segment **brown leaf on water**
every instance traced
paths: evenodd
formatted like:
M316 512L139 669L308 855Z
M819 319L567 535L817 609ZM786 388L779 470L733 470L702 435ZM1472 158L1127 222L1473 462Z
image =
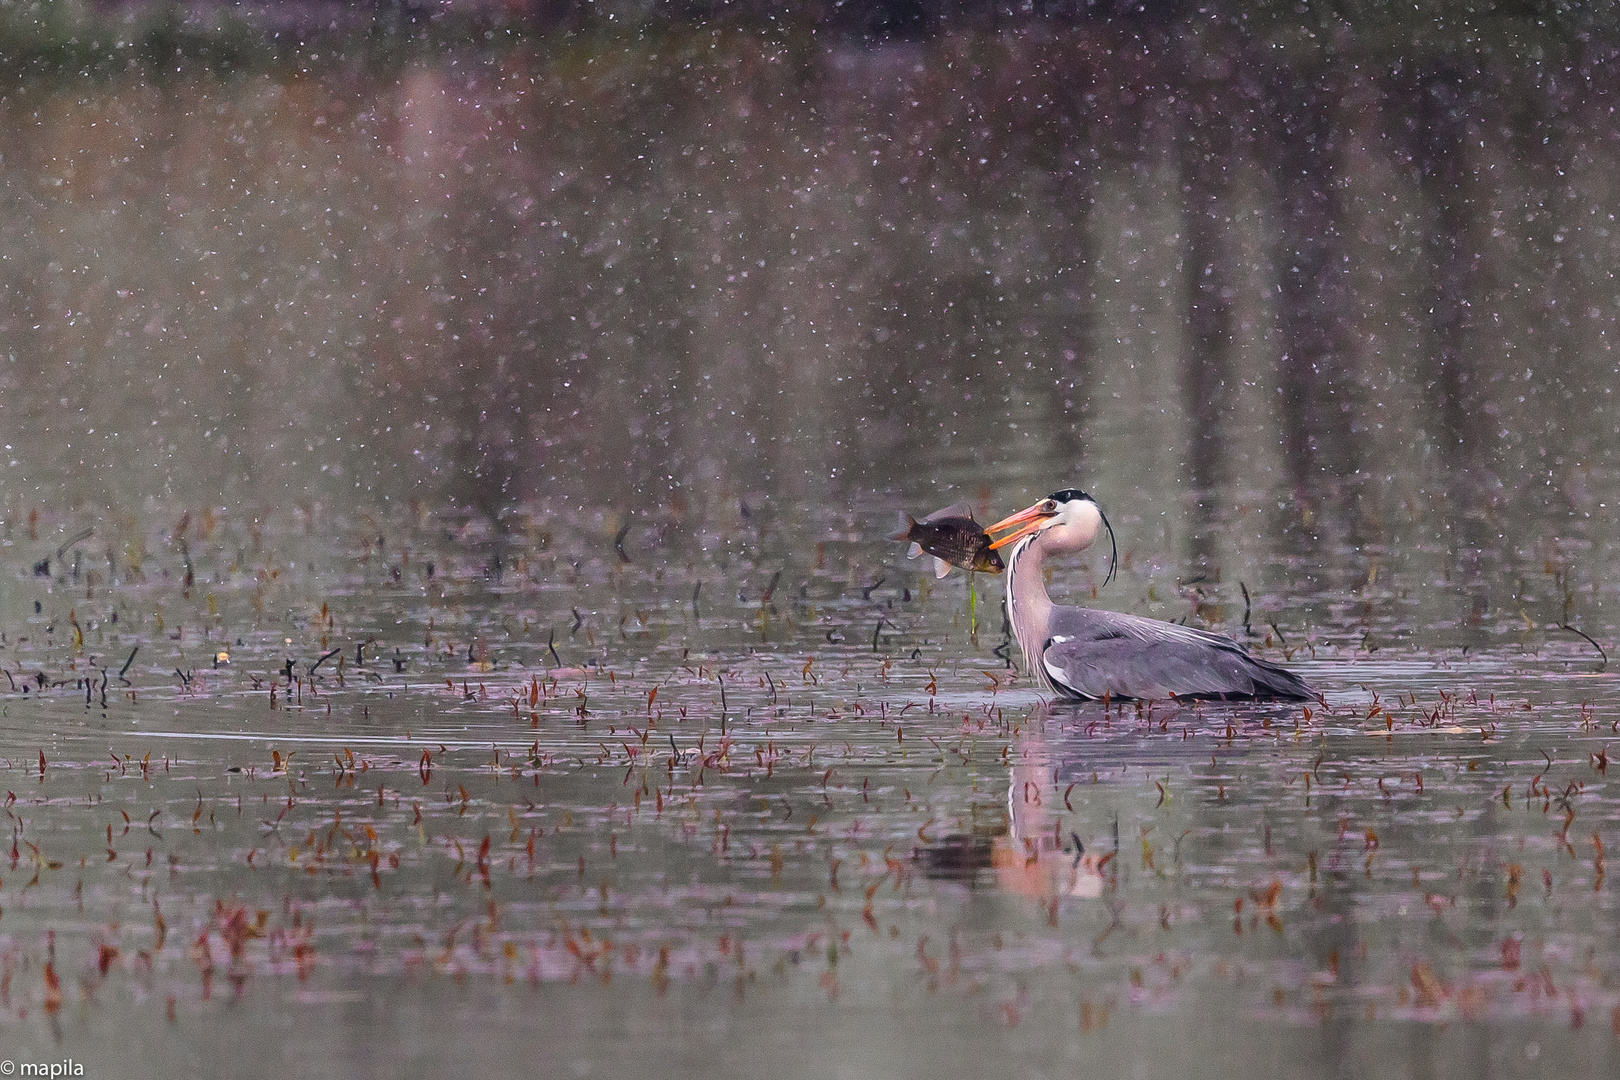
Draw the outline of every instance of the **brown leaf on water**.
M1263 890L1251 888L1249 892L1251 899L1263 908L1270 909L1275 907L1279 898L1282 887L1280 880L1275 879Z
M1446 988L1430 966L1426 962L1420 961L1412 966L1410 976L1411 983L1416 994L1416 1006L1432 1008L1436 1007L1447 994Z
M47 962L44 967L45 995L43 1006L47 1013L54 1014L60 1010L62 1005L62 996L59 977L55 971L53 963Z
M667 990L669 983L668 971L669 965L669 946L665 944L660 946L657 959L652 972L652 980L657 997L663 997Z

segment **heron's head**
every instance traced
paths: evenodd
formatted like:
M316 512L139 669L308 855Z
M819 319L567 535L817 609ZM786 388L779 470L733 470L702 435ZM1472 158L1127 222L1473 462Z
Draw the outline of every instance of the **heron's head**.
M1037 534L1037 541L1047 551L1056 553L1082 551L1095 542L1100 530L1108 530L1112 551L1109 572L1104 585L1112 578L1117 560L1117 547L1112 529L1099 505L1090 495L1075 489L1065 489L1056 492L1026 509L988 527L989 534L1008 533L990 544L993 550L1009 545L1028 535Z

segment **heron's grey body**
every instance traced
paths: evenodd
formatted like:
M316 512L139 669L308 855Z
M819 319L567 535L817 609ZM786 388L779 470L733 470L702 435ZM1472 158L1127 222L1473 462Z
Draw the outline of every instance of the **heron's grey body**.
M1317 696L1301 679L1285 669L1252 656L1237 642L1208 632L1171 623L1108 611L1053 604L1045 589L1042 564L1046 551L1087 547L1092 537L1065 541L1057 529L1033 532L1018 541L1006 563L1006 610L1028 669L1044 688L1065 697L1081 699L1251 699L1308 700Z

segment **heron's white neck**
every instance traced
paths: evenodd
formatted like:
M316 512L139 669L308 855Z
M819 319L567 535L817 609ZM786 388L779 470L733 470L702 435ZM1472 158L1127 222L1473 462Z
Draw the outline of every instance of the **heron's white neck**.
M1012 549L1006 565L1005 604L1007 617L1024 657L1026 671L1031 674L1044 689L1053 690L1042 660L1053 605L1045 588L1043 570L1043 549L1039 542L1042 534L1037 532L1020 540Z

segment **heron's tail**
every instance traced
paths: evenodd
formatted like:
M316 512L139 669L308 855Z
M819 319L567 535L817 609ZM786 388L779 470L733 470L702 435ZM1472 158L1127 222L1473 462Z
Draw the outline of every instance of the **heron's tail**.
M1318 699L1318 693L1291 671L1263 659L1249 657L1256 669L1252 673L1255 685L1254 697L1295 701Z

